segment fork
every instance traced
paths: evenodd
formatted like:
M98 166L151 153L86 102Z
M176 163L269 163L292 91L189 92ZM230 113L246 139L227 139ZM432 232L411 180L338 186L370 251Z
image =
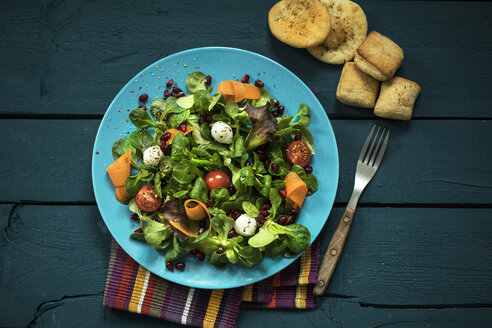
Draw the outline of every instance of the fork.
M357 203L361 194L364 189L374 176L381 162L388 143L389 130L384 129L379 135L380 129L379 126L372 142L371 141L376 126L373 126L363 146L357 162L355 177L354 189L351 197L325 254L319 271L318 282L314 287L313 291L316 296L321 296L325 292L340 257L352 223ZM384 141L380 147L383 137Z

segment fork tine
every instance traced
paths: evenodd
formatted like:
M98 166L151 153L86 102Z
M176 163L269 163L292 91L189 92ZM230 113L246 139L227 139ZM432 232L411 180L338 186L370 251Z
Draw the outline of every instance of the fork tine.
M385 150L387 146L389 136L390 132L388 129L385 140L384 141L378 156L374 165L374 166L376 169L380 166L379 165L381 162L385 152Z
M377 139L378 139L379 132L380 130L380 128L379 125L374 138L366 155L364 159L363 163L368 164L371 156L372 152L373 149Z
M365 141L363 146L359 157L358 160L362 162L368 146L375 128L377 126L375 125L374 125Z
M377 144L371 157L369 161L368 159L368 164L369 166L373 166L375 158L376 158L376 154L377 154L382 140L386 131L384 128L378 140ZM374 141L375 144L376 140L376 138Z

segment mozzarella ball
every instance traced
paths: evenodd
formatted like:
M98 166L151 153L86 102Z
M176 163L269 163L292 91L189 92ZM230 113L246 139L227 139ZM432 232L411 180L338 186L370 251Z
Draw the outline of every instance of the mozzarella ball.
M156 166L159 164L160 158L164 155L159 146L155 145L146 149L143 154L143 163L149 165Z
M232 129L228 124L221 121L217 121L212 125L211 130L211 134L214 139L218 142L224 144L231 144L233 141L233 133Z
M257 224L255 219L250 217L245 214L243 214L239 216L235 222L234 228L237 233L243 236L247 237L252 236L255 234L256 230L256 226Z

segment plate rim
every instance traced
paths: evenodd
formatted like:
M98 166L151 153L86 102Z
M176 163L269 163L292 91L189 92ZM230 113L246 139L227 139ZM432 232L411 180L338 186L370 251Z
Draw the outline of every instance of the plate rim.
M101 212L96 189L97 184L95 180L95 176L96 146L101 134L102 128L111 108L117 100L124 92L140 75L144 71L151 67L155 66L165 59L168 60L184 55L195 52L215 50L222 51L231 51L256 56L278 67L300 83L304 87L312 92L308 85L289 69L274 60L256 52L248 50L232 47L214 46L199 47L186 49L161 58L146 66L137 72L119 91L108 106L100 122L94 141L93 151L91 163L92 187L99 213L111 236L116 241L118 241L109 228L105 218ZM289 258L281 258L287 261L286 265L266 276L239 284L234 284L218 287L212 287L177 281L169 277L165 277L149 269L138 260L130 256L124 246L120 245L124 252L142 267L159 277L174 283L193 288L220 289L227 289L240 287L261 281L268 278L281 271L298 259L304 252L300 253L293 257ZM329 132L333 139L333 143L336 167L335 166L336 181L331 199L326 200L330 208L328 215L332 212L339 183L339 154L337 140L329 117L317 96L313 94L313 100L317 105L323 109L322 111L328 122ZM328 220L327 217L317 235L311 237L310 246L321 233Z

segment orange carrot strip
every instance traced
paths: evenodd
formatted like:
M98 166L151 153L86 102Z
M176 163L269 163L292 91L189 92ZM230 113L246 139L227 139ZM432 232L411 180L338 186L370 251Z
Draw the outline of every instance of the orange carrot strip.
M124 185L126 180L130 175L130 169L131 165L130 163L131 153L131 149L127 149L129 150L112 163L107 169L107 171L113 184L115 187L115 195L118 201L122 203L126 203L130 197Z
M307 185L304 182L295 172L291 172L285 177L286 191L286 205L289 209L296 206L300 208L302 207L304 200L308 191Z
M186 227L179 222L168 220L168 221L171 225L173 227L181 232L186 235L192 237L198 237L198 235L192 232Z
M186 213L189 219L193 221L197 221L202 219L206 217L208 215L210 221L211 217L209 213L205 204L195 199L189 199L184 202ZM187 205L191 202L198 204L194 207L190 207Z
M222 81L219 85L217 92L222 94L227 101L231 101L238 102L244 99L261 99L262 95L260 90L257 87L250 84L247 84L236 81L226 80L228 81Z
M169 133L170 135L170 139L168 140L168 144L172 143L172 142L174 138L177 134L181 134L186 135L194 130L199 126L197 125L193 127L192 127L188 125L186 127L186 132L183 133L182 131L175 129L169 129L164 132L164 134Z

